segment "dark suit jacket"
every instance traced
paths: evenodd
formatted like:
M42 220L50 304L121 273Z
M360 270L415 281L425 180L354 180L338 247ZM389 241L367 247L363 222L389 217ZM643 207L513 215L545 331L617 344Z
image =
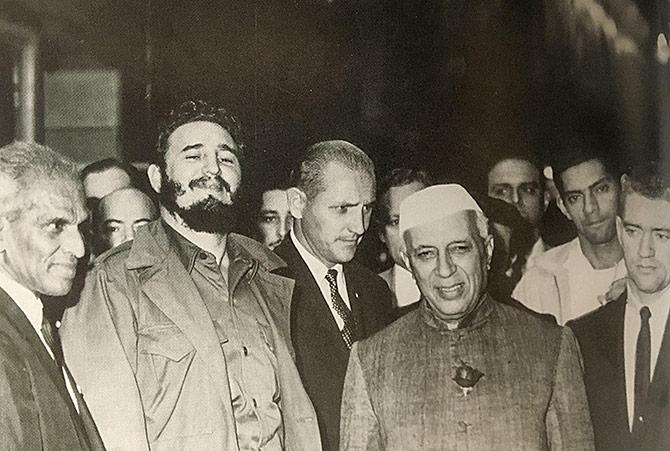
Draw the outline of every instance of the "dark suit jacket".
M326 302L308 267L288 237L275 251L287 264L287 268L280 268L277 272L282 275L294 279L295 283L291 306L291 336L296 355L296 361L304 386L314 405L319 423L324 450L338 450L339 438L340 407L344 378L350 353L342 338L336 323ZM368 269L354 262L343 265L352 312L358 324L360 338L368 337L386 326L392 319L391 293L383 280Z
M620 298L580 318L567 323L575 333L581 348L585 367L585 381L595 436L596 448L603 451L666 450L670 449L670 328L667 323L654 374L649 390L647 408L644 416L645 420L638 439L634 441L629 429L625 383L624 352L624 317L626 302L626 292Z
M82 397L75 393L81 414L77 413L68 392L60 369L48 353L37 334L25 315L6 292L0 289L0 440L2 449L33 450L103 450L104 448Z

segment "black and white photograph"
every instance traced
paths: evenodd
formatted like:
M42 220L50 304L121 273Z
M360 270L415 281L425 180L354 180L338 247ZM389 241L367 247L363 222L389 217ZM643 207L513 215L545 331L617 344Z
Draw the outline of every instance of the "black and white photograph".
M233 0L0 0L0 450L17 451L556 451L668 451L670 447L670 0Z

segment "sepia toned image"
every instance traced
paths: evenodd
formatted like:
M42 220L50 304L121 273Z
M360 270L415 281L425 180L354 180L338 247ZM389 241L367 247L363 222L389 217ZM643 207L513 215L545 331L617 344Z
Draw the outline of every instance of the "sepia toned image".
M670 4L667 0L415 0L206 1L0 0L0 450L285 450L289 451L422 450L535 450L658 451L670 449Z

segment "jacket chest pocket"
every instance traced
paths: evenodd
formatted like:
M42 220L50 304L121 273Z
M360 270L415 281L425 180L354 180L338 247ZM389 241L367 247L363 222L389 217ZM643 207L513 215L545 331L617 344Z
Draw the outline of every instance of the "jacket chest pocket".
M211 432L211 423L208 418L207 410L209 393L206 374L202 365L197 365L196 350L176 325L157 325L138 330L138 354L137 379L143 402L149 438L153 441L165 440Z

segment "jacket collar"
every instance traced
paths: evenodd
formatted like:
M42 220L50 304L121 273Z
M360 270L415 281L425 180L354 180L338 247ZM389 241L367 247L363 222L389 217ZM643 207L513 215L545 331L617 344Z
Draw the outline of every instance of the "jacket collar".
M459 323L456 328L450 329L445 321L437 317L433 311L428 301L423 296L419 307L421 316L423 320L428 326L437 330L442 334L449 333L455 333L466 330L476 329L487 322L489 317L493 310L493 301L488 293L484 293L483 297L476 308L464 318Z
M137 234L131 248L129 256L126 262L126 269L135 270L152 266L164 261L172 247L168 236L167 225L159 219L140 229ZM256 262L268 272L286 266L285 262L266 248L261 244L249 238L233 233L229 233L227 246L232 249L238 258L245 258Z

